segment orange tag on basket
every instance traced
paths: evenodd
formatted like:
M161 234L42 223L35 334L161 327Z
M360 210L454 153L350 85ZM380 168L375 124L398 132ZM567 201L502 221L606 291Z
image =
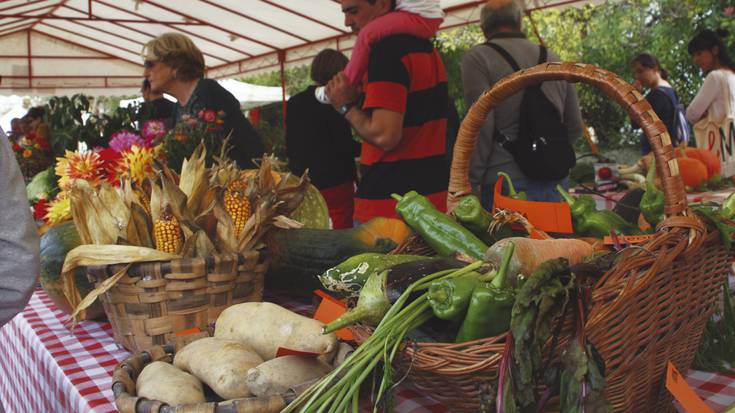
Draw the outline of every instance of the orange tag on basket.
M347 311L347 307L346 303L331 296L320 290L315 290L313 293L322 299L313 317L314 319L326 324L331 322L338 318ZM346 328L343 328L336 331L335 333L337 337L345 341L353 341L354 338L350 329Z
M643 243L654 238L655 234L648 234L646 235L618 235L617 237L618 243L623 244L638 244ZM611 236L605 236L603 239L603 245L614 245L615 243Z
M200 328L196 327L188 329L185 330L181 330L175 333L175 336L180 337L184 336L201 332Z
M564 202L543 202L518 200L508 197L502 195L502 188L503 178L502 176L496 181L494 192L493 210L500 209L508 209L520 213L535 227L545 232L566 233L573 233L570 206Z
M667 366L666 383L666 387L674 397L684 408L688 413L714 413L714 410L705 404L689 385L673 364L669 361Z

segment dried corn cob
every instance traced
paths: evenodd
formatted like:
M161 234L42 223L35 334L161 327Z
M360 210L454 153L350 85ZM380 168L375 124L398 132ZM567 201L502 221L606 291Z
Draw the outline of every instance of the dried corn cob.
M183 243L182 233L178 219L170 213L164 213L154 224L154 231L155 245L157 250L169 253L178 253Z
M239 179L231 182L225 190L224 199L224 204L226 212L229 214L233 222L235 230L235 236L238 238L250 216L250 203L248 198L245 194L247 186L244 180Z

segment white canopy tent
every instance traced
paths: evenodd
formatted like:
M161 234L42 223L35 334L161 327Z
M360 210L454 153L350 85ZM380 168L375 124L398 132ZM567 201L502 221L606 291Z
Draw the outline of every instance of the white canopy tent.
M82 92L90 95L126 95L138 93L142 71L141 49L148 40L166 31L177 31L190 36L201 49L205 56L208 77L219 79L277 70L294 65L306 64L323 48L329 47L348 52L352 47L354 36L343 24L343 17L338 0L178 0L174 2L163 0L10 0L0 2L0 94L33 95L59 95ZM442 30L478 22L480 0L440 0L446 15ZM524 0L528 11L552 7L569 7L603 0Z

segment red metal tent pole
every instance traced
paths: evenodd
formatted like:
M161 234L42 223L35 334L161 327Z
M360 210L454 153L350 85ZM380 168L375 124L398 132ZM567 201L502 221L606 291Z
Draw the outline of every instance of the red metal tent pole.
M280 66L280 71L282 94L282 126L285 132L286 124L287 107L286 96L286 89L285 66L285 60L286 54L285 50L278 49L278 58Z
M29 90L32 86L32 79L33 75L32 68L32 59L31 36L31 31L29 30L25 33L27 33L27 41L28 63L28 84Z

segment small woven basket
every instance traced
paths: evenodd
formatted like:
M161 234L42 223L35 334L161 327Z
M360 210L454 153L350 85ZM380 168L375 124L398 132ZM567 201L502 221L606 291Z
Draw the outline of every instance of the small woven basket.
M112 379L112 389L116 406L120 413L241 413L250 412L275 413L281 410L286 404L284 399L278 395L270 396L266 399L241 399L234 402L209 402L194 404L171 406L160 401L138 397L136 390L136 380L145 367L152 362L159 361L171 364L176 353L188 344L196 340L210 336L208 331L175 338L164 346L154 346L147 350L135 354L116 366ZM251 401L260 408L249 405ZM268 405L267 409L263 409L263 405Z
M204 258L189 258L132 264L126 272L114 286L99 296L111 325L116 342L132 352L136 352L169 342L177 332L197 328L203 331L209 325L214 323L221 312L233 304L262 301L265 273L268 266L265 253L258 251L250 251L239 255L221 255ZM95 282L96 286L125 267L126 263L86 268L89 278Z
M642 95L623 79L612 73L590 65L568 62L543 64L511 74L485 92L470 109L461 126L454 150L449 186L448 206L450 210L461 197L472 193L468 172L470 160L480 130L490 112L508 97L540 82L564 80L592 85L620 104L643 129L651 144L666 198L665 207L666 219L658 225L655 237L639 247L622 250L618 263L600 279L594 289L591 309L585 327L586 334L604 359L606 370L606 397L616 412L661 412L674 411L670 395L664 386L667 361L671 361L681 371L687 371L693 360L704 326L717 306L721 287L730 270L731 259L717 232L713 232L687 208L687 202L670 138L665 127ZM457 412L475 412L489 408L495 396L495 383L504 346L504 335L465 343L405 343L395 362L397 370L402 373L417 387ZM359 326L353 329L358 342L367 338L372 330Z

